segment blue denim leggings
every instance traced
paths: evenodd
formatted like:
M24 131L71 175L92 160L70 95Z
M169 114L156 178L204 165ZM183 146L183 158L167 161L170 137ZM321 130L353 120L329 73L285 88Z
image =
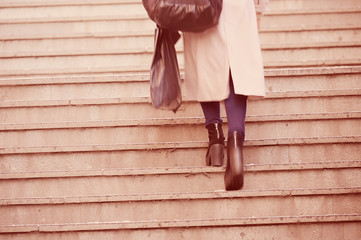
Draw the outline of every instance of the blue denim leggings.
M225 107L228 123L228 136L230 136L234 131L238 131L244 141L245 131L245 122L247 102L247 96L241 95L236 95L234 91L233 81L230 78L230 93L229 97L225 101ZM201 106L205 117L205 126L214 123L218 123L216 122L222 123L222 120L220 116L220 102L201 102Z

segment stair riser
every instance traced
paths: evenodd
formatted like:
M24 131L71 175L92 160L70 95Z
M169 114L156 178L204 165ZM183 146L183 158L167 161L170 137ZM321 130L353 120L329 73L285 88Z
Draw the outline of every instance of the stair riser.
M37 54L58 54L82 52L107 51L119 51L119 49L135 49L139 51L141 49L148 50L153 50L154 46L153 39L155 38L150 33L149 35L139 36L117 37L72 38L60 39L49 39L27 40L0 41L0 49L2 49L0 56L15 57L20 55L23 56L33 56Z
M55 85L44 85L0 87L0 100L28 100L32 101L37 100L65 100L76 99L99 98L105 98L144 97L150 97L150 83L149 82L134 82L114 83L92 84L77 84Z
M171 167L182 166L205 166L205 160L206 148L190 148L186 149L143 150L129 151L93 152L48 153L46 152L34 154L0 155L0 172L6 173L48 171L98 169L123 168ZM244 160L246 165L251 164L270 164L274 163L283 164L307 162L315 162L326 161L330 162L347 161L360 161L359 151L361 143L332 143L330 144L294 145L262 146L246 146L244 149Z
M339 214L351 214L361 211L361 206L359 203L361 197L360 193L353 195L339 195L279 197L241 198L228 199L159 201L137 202L94 203L78 204L52 205L18 206L9 206L1 207L0 214L8 217L0 219L0 224L6 225L17 224L55 224L70 223L126 221L147 221L156 219L161 220L172 220L176 219L183 220L222 218L229 219L254 216L263 217L314 215Z
M261 32L260 35L261 44L263 48L268 48L280 46L319 46L333 44L337 44L341 46L347 43L353 43L358 42L358 39L361 39L361 31L358 29L353 29L347 30L341 29L343 30L324 30L316 31L318 30L310 31L302 31L268 32Z
M121 71L149 71L153 53L152 51L142 52L138 54L126 54L118 53L114 54L88 55L83 56L77 55L73 56L35 57L0 59L0 69L1 75L49 74L72 73L92 73ZM267 50L263 51L264 67L311 66L329 65L354 64L360 64L361 47L337 47L335 48L301 49L279 50ZM181 52L178 56L179 65L182 70L183 64L183 55Z
M293 1L280 0L276 1L272 1L269 6L271 9L269 10L280 10L285 11L292 10L296 10L303 9L301 10L316 9L347 9L355 7L361 7L358 0L345 0L341 2L335 1L322 0L316 1ZM1 7L19 7L42 6L51 6L55 5L64 6L82 5L82 3L79 3L68 0L57 1L51 0L34 0L30 2L27 2L23 0L3 0L1 3ZM122 4L129 3L136 4L140 5L140 2L136 0L126 0L128 1L120 0L109 0L103 1L100 4ZM88 5L99 5L99 2L99 1L92 0L94 1L87 1Z
M114 55L113 54L76 56L48 57L32 58L34 57L24 58L20 58L0 59L0 69L1 75L14 75L39 74L80 73L87 73L112 72L116 71L120 72L133 71L149 71L152 58L152 52L146 52L148 53L130 54L123 54L119 53ZM183 58L181 54L178 61L183 62Z
M336 47L334 48L319 48L301 49L277 50L268 50L262 51L263 58L265 67L294 67L309 66L332 65L341 65L343 64L348 65L357 64L361 63L360 59L361 51L361 47Z
M27 100L31 101L44 100L65 100L76 99L99 98L118 98L141 97L150 97L150 82L149 81L129 82L107 83L59 84L50 85L6 86L0 86L0 100L23 101ZM336 90L350 90L360 88L361 84L361 74L353 74L349 75L337 75L285 77L268 77L266 80L266 86L268 93L276 92L297 91ZM185 93L185 89L183 89L182 93Z
M74 121L105 120L128 119L157 118L164 118L175 117L174 113L170 111L160 110L155 109L150 103L142 103L138 104L132 103L127 104L104 104L96 105L74 106L68 105L63 106L31 107L9 108L0 108L0 121L4 123L20 123L43 122L53 122ZM183 103L176 116L183 117L202 117L202 111L199 103L193 102Z
M141 103L137 104L133 103L125 104L102 104L94 105L94 102L89 101L88 105L77 105L66 103L59 104L50 102L44 106L40 105L34 106L22 107L0 108L0 122L12 124L20 123L55 122L88 121L108 121L122 119L166 118L183 117L198 117L203 118L203 114L199 103L193 102L184 102L175 115L170 111L154 109L150 103ZM317 97L281 99L267 99L248 102L247 113L249 115L299 114L306 113L339 112L343 112L360 111L361 99L359 96L344 96L340 97ZM224 105L221 109L222 116L225 116Z
M261 19L261 31L264 29L277 29L294 28L298 26L302 26L302 29L315 28L313 27L319 28L321 26L334 28L338 26L342 23L342 27L347 26L359 26L358 22L361 12L341 12L335 13L300 14L284 15L264 15ZM46 24L47 26L40 32L37 34L55 32L49 28L53 25L58 25L58 22L64 21L63 24L70 25L77 24L82 21L89 27L94 24L93 21L102 22L104 18L112 22L116 22L127 21L126 17L120 13L116 14L105 12L99 12L94 15L94 11L89 13L84 10L80 11L80 16L75 13L72 14L73 10L67 13L73 16L61 17L68 9L60 10L58 16L45 18L41 11L47 11L40 8L39 11L35 11L34 15L41 14L39 20L31 16L27 13L24 17L16 19L10 18L8 17L14 9L4 9L5 14L2 20L4 26L0 28L0 30L9 30L9 25L13 25L17 28L28 28L32 27L37 28L41 24ZM148 22L148 25L140 24L134 26L139 30L149 30L149 24L156 25L148 17L145 11L141 7L143 6L137 6L135 11L142 13L137 18L144 22ZM20 32L11 31L11 35L14 35ZM131 16L138 16L136 14ZM28 11L25 8L24 11ZM319 23L316 26L315 23Z
M153 50L154 46L153 30L138 36L109 36L86 37L80 38L76 35L65 38L57 39L38 39L34 40L28 39L24 35L24 40L14 40L0 41L0 57L34 56L48 54L73 54L79 52L96 52L118 51L121 49L134 49L136 52L142 49L149 50ZM312 47L327 46L348 45L357 44L357 39L361 39L361 30L334 30L330 31L311 31L267 33L260 33L261 44L264 49L275 49L286 46L291 47L303 47L307 46ZM183 51L183 42L181 38L176 46L179 51ZM23 37L19 36L20 39Z
M109 20L87 21L79 21L78 17L74 17L74 21L68 22L70 18L67 18L67 22L51 22L49 19L42 23L16 23L0 24L0 36L12 36L21 34L20 36L28 35L32 36L37 35L52 34L56 35L63 34L86 33L117 32L127 32L136 30L139 31L152 31L155 27L155 23L150 20L145 13L141 19L135 19L131 21L123 20L116 16L117 19L111 19L105 14ZM292 15L266 15L261 18L261 31L264 29L271 30L273 29L278 30L290 28L300 29L298 27L302 25L302 29L326 29L328 28L335 29L339 28L341 22L343 27L354 28L360 26L358 24L361 13L346 13L342 14L338 13L332 13L330 14L322 14L300 15L296 14ZM33 30L36 29L36 34Z
M287 99L287 104L284 99L278 99L262 100L251 102L250 100L247 110L248 115L269 114L279 114L306 113L329 112L340 112L355 111L359 111L360 109L358 104L361 103L361 100L359 96L332 97L321 97L315 98L311 97L307 98L299 98ZM356 104L355 107L351 105ZM350 104L351 101L354 104Z
M58 197L95 196L125 194L139 194L191 192L224 190L224 173L223 171L212 173L204 173L157 175L113 176L103 177L53 178L31 179L7 180L1 180L0 185L2 192L2 198L6 199L39 197L40 198ZM324 188L333 188L353 186L360 186L361 176L360 169L354 168L348 169L321 169L311 170L246 172L244 190L274 189L309 188L313 189Z
M101 5L91 6L87 5L79 6L60 6L38 7L16 8L4 8L0 9L0 22L5 21L23 19L30 19L33 21L39 19L44 21L46 19L62 19L88 17L97 17L112 16L116 17L123 16L133 16L140 15L145 16L146 12L142 4L113 4L111 5Z
M331 75L309 76L296 76L274 77L266 77L266 88L268 93L277 92L300 91L309 91L330 90L334 90L359 89L361 85L361 74L333 74Z
M145 10L141 4L113 4L111 5L79 6L58 6L54 7L50 6L46 7L11 8L4 8L0 10L0 20L15 19L29 19L44 18L44 16L51 18L58 18L100 16L108 15L109 16L126 16L130 14L135 15L146 15ZM329 10L329 9L336 10L340 10L344 9L348 10L356 7L361 8L360 3L356 0L346 1L342 4L338 1L325 1L314 3L314 1L306 1L301 3L296 1L297 2L288 3L284 1L277 1L274 3L270 3L270 10L277 9L277 11L308 10L322 10L320 9Z
M17 131L6 131L0 132L0 145L3 147L12 147L25 146L29 147L50 146L89 145L101 145L114 144L137 143L168 142L195 141L206 141L208 137L203 124L202 124L159 126L110 127L90 128L31 130ZM295 121L261 122L246 123L246 140L264 139L286 138L350 136L361 135L361 126L360 119L356 119L342 120L337 119L333 120Z
M296 1L290 1L284 0L282 1L269 1L269 11L294 11L321 10L325 9L326 10L333 10L350 9L361 8L361 3L357 0L350 0L336 1L322 0L314 1L310 0Z
M52 35L57 36L73 34L86 34L93 33L91 34L114 32L123 33L145 31L153 31L156 25L150 20L144 16L144 18L140 19L135 19L131 21L125 20L114 20L92 21L57 22L31 23L20 23L4 24L0 24L0 37L9 36L33 36Z
M361 15L361 11L354 13L327 13L305 14L279 15L266 15L262 16L260 24L261 26L260 30L267 30L291 28L296 29L307 29L311 27L314 29L324 29L329 27L332 28L343 28L346 26L350 28L353 26L359 26L359 20Z
M246 239L268 239L271 235L274 239L283 240L288 240L292 239L303 240L308 240L313 238L318 239L358 239L361 234L361 223L357 222L339 223L320 223L314 224L292 224L272 225L250 226L219 227L199 228L174 228L160 229L128 230L124 229L120 230L90 231L74 231L51 233L40 233L34 232L23 234L5 234L1 236L3 240L21 240L25 239L30 240L68 239L90 240L109 239L171 239L175 240L192 239L205 239L209 240L230 239L238 239L242 237Z

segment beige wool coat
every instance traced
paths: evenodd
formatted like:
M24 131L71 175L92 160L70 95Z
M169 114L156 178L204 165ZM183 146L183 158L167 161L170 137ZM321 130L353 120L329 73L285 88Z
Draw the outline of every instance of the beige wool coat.
M196 100L201 102L214 101L221 101L229 97L229 75L231 71L234 86L236 94L246 95L250 97L261 97L265 96L265 88L263 64L257 26L257 21L254 3L254 0L223 0L223 8L218 25L200 33L193 33L187 32L183 33L184 47L185 77L186 95L188 99Z

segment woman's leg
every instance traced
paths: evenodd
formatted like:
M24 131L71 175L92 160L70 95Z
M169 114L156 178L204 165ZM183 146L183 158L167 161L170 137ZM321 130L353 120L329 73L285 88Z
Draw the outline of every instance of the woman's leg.
M228 132L227 147L227 164L224 177L225 186L226 190L238 190L242 188L244 183L243 162L243 144L245 137L245 120L246 114L247 96L241 95L236 95L234 91L233 82L230 76L230 93L229 97L225 100L225 104L229 128Z
M205 117L205 124L208 131L209 144L206 156L206 166L223 166L224 156L224 140L225 140L222 128L222 120L220 116L220 102L201 102L202 109Z
M245 120L246 116L247 100L247 96L241 95L236 95L234 91L234 88L232 79L230 79L230 93L229 97L225 100L225 105L228 123L228 136L230 136L236 131L241 135L242 139L242 141L244 141L245 135Z
M220 116L220 102L201 102L201 106L204 114L205 120L205 124L206 128L209 124L219 123L221 123L223 122Z

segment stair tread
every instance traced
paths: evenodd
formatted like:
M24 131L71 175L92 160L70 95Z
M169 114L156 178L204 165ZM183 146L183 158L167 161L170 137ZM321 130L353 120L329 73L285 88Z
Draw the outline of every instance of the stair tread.
M204 117L174 117L172 118L160 118L138 119L124 119L105 121L101 121L57 122L42 122L18 124L6 123L0 123L0 131L12 131L19 130L21 131L28 130L63 129L80 128L93 128L116 127L152 126L159 126L187 124L204 124ZM312 113L288 114L260 115L248 115L246 118L246 122L259 122L282 121L294 121L315 120L346 119L361 118L361 111L350 111L348 112L334 112ZM228 119L222 117L224 122L226 123Z
M133 176L156 175L183 174L190 174L188 175L198 174L217 173L224 172L225 167L207 167L203 166L195 167L167 167L137 168L123 168L115 169L117 168L102 169L68 170L25 172L0 172L0 180L10 179L55 178L86 177L122 176ZM327 169L359 168L361 168L361 158L360 161L349 161L327 162L324 161L316 162L287 163L257 164L245 164L244 168L245 172L286 171L304 170Z
M24 35L20 32L14 35L15 34L0 35L0 41L35 40L43 40L48 39L52 40L67 39L92 38L110 38L141 37L149 37L153 38L154 34L154 29L150 30L128 31L116 32L118 31L112 32L88 32L68 33L46 34L36 34L32 35L26 34ZM318 35L320 35L320 32L328 31L328 29L319 29L321 30L313 29L308 29L304 28L295 30L288 29L287 27L282 30L277 30L273 32L269 30L264 31L260 28L260 36L261 40L264 35L268 35L273 33L277 35L284 33L295 33L304 32L311 33L318 32ZM348 29L334 29L330 28L329 31L351 31ZM352 27L351 30L360 31L361 25L360 24L358 28L356 25L353 29ZM339 44L343 44L343 42L339 42Z
M324 195L357 194L361 192L361 186L355 186L351 187L321 188L302 188L280 189L265 189L234 191L227 191L223 190L200 192L175 192L165 193L143 194L122 194L91 196L74 196L52 197L12 198L13 199L5 198L0 198L0 206L29 205L40 205L49 204L53 205L60 204L70 204L93 203L118 202L130 202L157 201L180 200L218 199L227 198L231 199L236 198L274 197L284 196L282 197L301 196Z
M122 20L144 20L151 21L147 15L146 11L140 6L138 6L142 8L142 14L138 14L130 13L126 14L110 15L96 16L88 15L82 16L76 15L75 16L76 12L72 13L74 15L64 16L65 17L57 16L52 16L44 17L42 14L38 17L24 17L22 16L14 18L12 14L9 18L4 17L0 19L0 24L19 23L39 23L66 22L89 21L99 21ZM317 9L279 10L271 10L266 12L265 15L267 17L291 15L289 16L302 15L321 15L330 14L357 13L361 13L361 7L357 6L345 8L321 9ZM116 5L122 5L121 3Z
M38 232L55 232L78 231L97 231L131 229L148 229L171 228L205 227L237 226L258 225L281 224L319 223L320 222L356 222L361 221L361 214L356 213L354 214L338 214L316 215L288 216L266 217L254 217L230 219L204 219L182 220L173 220L133 221L111 222L100 222L57 224L37 224L15 225L0 225L0 231L6 233L15 233Z
M21 58L44 57L60 57L69 56L106 55L113 54L117 55L136 54L149 54L153 53L153 45L148 47L132 48L100 49L73 50L60 50L54 51L50 50L46 51L31 51L31 48L29 51L23 52L16 51L12 52L4 52L0 53L0 58ZM354 40L356 41L330 42L308 43L306 44L302 43L284 44L280 43L268 44L262 46L262 50L265 51L271 50L276 51L276 50L281 51L285 49L288 50L292 49L294 50L299 49L322 48L326 48L355 47L361 47L361 41ZM179 48L178 53L183 52L183 47Z
M42 0L22 1L24 0L17 1L9 0L7 1L5 0L1 2L0 6L3 7L27 7L52 6L73 5L97 5L121 3L134 3L138 4L141 2L138 0L101 0L103 1L95 0L84 0L80 1L64 0L54 0L46 1Z
M63 76L65 75L39 76L35 76L21 77L17 76L11 77L0 77L0 86L9 86L13 85L17 86L22 85L40 85L47 84L45 85L75 83L99 83L106 82L104 83L115 82L139 82L137 81L145 82L149 82L149 73L144 73L140 72L138 73L123 73L101 74L86 74ZM265 69L264 73L266 77L275 77L288 76L295 77L305 75L327 75L340 74L361 73L361 65L355 65L353 66L337 66L311 67L289 68ZM181 74L182 80L184 77L183 71Z
M127 97L123 98L100 98L78 99L56 100L35 100L31 101L27 100L26 101L16 100L5 100L0 102L0 108L23 107L55 106L66 106L89 105L116 104L143 103L151 103L150 97ZM265 99L292 98L322 97L335 96L356 96L361 95L361 88L359 89L351 89L339 90L341 89L333 90L321 90L299 91L270 92L268 92ZM183 103L189 102L193 102L186 99L185 95L183 98Z
M25 147L14 147L0 148L0 154L16 154L39 153L52 153L75 152L121 151L136 150L154 150L167 149L198 148L202 147L203 148L208 146L208 142L202 141L184 141L182 142L169 142L147 143L118 144L104 145L82 145L60 146ZM332 137L321 137L287 138L268 139L250 140L246 140L244 146L268 146L291 145L317 144L338 143L361 143L361 136L334 136Z
M77 74L120 73L144 72L149 73L151 58L151 52L141 57L133 55L101 55L79 56L75 57L69 56L52 57L30 58L17 58L10 61L4 61L1 72L1 77L12 76L42 75ZM313 52L314 49L305 49L301 51L297 51L295 55L291 50L287 50L280 55L286 55L287 59L282 61L269 59L275 54L265 54L264 59L264 69L283 68L317 67L324 66L332 67L343 66L357 66L361 64L361 58L357 54L361 49L357 47L347 47L347 51L353 53L348 55L343 54L344 48L337 48L331 52L329 49L319 49L315 51L320 51L317 56ZM33 65L37 68L22 68L18 65L28 64L29 60L33 62ZM105 65L104 60L115 61L112 65ZM179 67L182 72L184 69L184 65L179 60ZM94 61L93 65L89 67L88 61ZM331 58L324 58L328 54L332 54ZM50 60L52 63L52 68L48 66ZM302 60L296 55L303 55ZM181 60L184 54L181 54ZM64 61L68 63L65 66Z

